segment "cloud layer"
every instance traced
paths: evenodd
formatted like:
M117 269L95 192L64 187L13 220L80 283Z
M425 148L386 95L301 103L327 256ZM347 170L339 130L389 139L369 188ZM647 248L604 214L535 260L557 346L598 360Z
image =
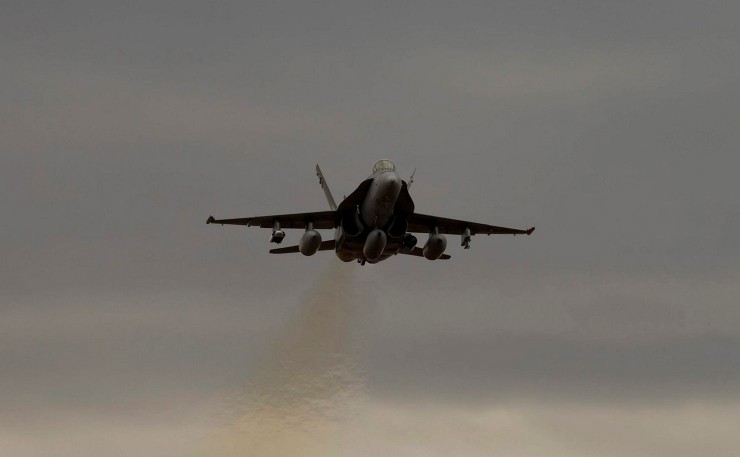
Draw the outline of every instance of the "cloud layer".
M180 455L199 452L237 401L232 393L275 372L266 361L286 340L285 358L320 379L333 360L323 348L342 340L359 389L342 400L346 408L321 447L338 455L433 455L437 453L520 455L695 455L699 449L735 455L734 410L740 390L738 284L740 272L738 158L738 4L730 2L671 2L603 4L573 1L403 5L302 3L184 2L85 4L6 3L0 7L0 59L0 209L2 213L0 280L0 452L4 455ZM394 160L405 176L418 167L412 194L420 212L510 226L538 226L533 237L476 237L469 252L450 239L451 262L395 258L374 267L341 264L330 254L312 257L268 256L265 231L204 225L207 215L230 217L326 209L312 166L320 163L336 197L349 194L383 156ZM347 335L331 334L315 347L291 332L317 284L336 293L336 286L320 282L333 267L354 276L344 304L356 312ZM263 392L310 392L282 380Z

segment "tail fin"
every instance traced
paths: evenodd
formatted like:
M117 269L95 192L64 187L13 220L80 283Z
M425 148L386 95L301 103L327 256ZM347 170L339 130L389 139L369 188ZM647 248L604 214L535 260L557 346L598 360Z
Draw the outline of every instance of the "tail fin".
M415 168L412 173L407 184L407 189L411 187L411 185L414 181L414 176L416 172L416 168Z
M316 166L316 173L319 178L320 184L325 194L327 201L329 205L332 210L336 210L337 206L325 180L318 164Z

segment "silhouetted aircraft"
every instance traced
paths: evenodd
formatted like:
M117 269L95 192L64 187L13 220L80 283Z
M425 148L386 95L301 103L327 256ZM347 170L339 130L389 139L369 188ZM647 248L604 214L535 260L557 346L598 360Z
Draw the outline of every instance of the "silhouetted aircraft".
M509 228L415 213L414 203L408 190L413 181L413 172L408 182L402 180L395 170L395 166L390 160L380 160L373 166L373 173L337 206L318 165L315 170L331 210L327 211L225 219L208 218L207 223L253 226L272 229L271 243L281 244L285 236L284 229L303 229L304 233L298 245L273 249L268 252L275 254L296 253L311 256L318 251L333 250L340 259L346 262L356 260L362 264L379 262L397 254L411 255L433 260L451 258L444 252L447 245L445 234L461 235L461 246L469 250L471 237L477 234L524 234L529 235L535 230L534 226L526 230ZM318 229L335 229L334 240L323 241ZM411 233L427 233L429 237L423 248L417 247L417 238Z

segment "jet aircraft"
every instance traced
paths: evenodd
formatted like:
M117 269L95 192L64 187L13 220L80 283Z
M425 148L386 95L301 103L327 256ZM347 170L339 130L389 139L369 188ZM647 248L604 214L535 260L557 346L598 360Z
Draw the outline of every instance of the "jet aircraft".
M317 164L316 172L330 208L326 211L228 219L216 219L211 215L207 220L207 224L226 224L272 228L271 243L280 244L285 236L284 229L302 229L304 232L298 245L271 249L271 254L299 253L309 257L319 251L334 250L338 258L346 262L356 260L359 264L377 263L397 254L411 255L433 260L451 258L445 252L447 245L446 235L460 235L462 247L469 250L471 237L477 234L522 234L531 235L535 227L523 230L433 216L416 213L414 203L408 191L413 181L413 172L408 182L401 180L391 160L381 160L375 163L372 174L360 184L358 188L337 205ZM322 241L320 229L335 229L334 239ZM417 247L417 239L412 233L425 233L429 236L423 247Z

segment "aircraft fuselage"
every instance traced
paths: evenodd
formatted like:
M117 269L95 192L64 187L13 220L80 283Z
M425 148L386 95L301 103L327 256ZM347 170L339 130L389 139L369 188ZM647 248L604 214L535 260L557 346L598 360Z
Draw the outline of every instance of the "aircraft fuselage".
M252 226L273 229L269 241L280 245L286 235L284 229L298 229L305 230L298 245L269 249L271 254L301 253L305 256L313 256L316 252L334 250L338 258L345 262L356 261L362 264L379 262L397 254L426 258L427 260L450 259L450 255L445 253L447 242L445 235L460 235L462 248L469 249L472 236L476 234L524 234L529 235L534 231L534 227L525 230L498 226L416 213L414 203L409 193L409 187L413 181L413 172L408 182L402 181L391 160L383 159L376 162L371 175L337 205L317 164L316 173L330 209L325 211L220 219L209 216L206 223L211 224ZM319 230L335 229L334 239L323 241ZM416 247L417 239L413 233L429 235L422 247Z
M372 181L367 188L360 204L350 208L343 214L343 218L348 218L358 216L362 229L357 233L347 233L341 224L335 231L336 246L335 250L337 257L344 261L350 261L357 260L361 262L377 263L397 253L406 235L404 226L403 233L397 233L390 229L396 224L405 224L400 219L405 217L396 210L396 204L405 184L397 173L392 170L381 170L374 173L368 179ZM362 184L358 190L362 189Z

